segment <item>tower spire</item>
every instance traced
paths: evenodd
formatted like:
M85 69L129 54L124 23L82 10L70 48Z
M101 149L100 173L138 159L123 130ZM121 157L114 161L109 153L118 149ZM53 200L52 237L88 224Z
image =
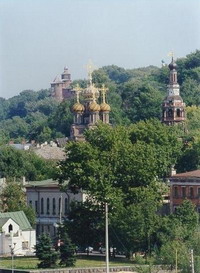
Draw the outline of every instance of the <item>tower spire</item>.
M167 96L163 102L162 107L163 114L162 115L162 122L168 125L169 125L182 122L186 120L185 111L185 104L182 99L180 95L180 87L177 80L177 65L174 60L174 54L172 51L170 54L171 58L172 56L169 66L168 66L170 71L169 75L169 79L168 92Z

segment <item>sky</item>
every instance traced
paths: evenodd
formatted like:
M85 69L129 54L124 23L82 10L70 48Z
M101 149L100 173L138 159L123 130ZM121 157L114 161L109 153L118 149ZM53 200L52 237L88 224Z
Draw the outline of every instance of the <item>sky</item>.
M65 65L69 68L73 80L87 77L86 65L90 59L97 68L114 64L126 68L136 68L151 65L161 66L161 60L170 61L168 54L172 50L177 58L184 57L188 54L200 48L200 0L194 0L0 0L0 97L8 98L17 95L24 90L37 90L49 88L50 84L58 74L62 73Z

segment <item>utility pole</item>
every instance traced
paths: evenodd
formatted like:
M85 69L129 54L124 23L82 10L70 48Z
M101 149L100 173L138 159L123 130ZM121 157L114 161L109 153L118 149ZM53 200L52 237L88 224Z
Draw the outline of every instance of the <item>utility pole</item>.
M109 248L108 233L108 203L105 203L105 234L106 250L106 273L109 273Z

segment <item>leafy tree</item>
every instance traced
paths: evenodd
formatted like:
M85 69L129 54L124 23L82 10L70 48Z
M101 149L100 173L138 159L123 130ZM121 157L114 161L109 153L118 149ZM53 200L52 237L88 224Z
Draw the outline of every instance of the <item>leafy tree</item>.
M104 241L104 214L101 205L93 204L93 201L88 200L82 203L72 203L72 205L69 214L68 219L65 223L66 228L73 242L74 243L79 246L86 247L91 246L89 245L95 246L99 246L99 242ZM83 234L83 230L86 231Z
M27 206L26 200L26 196L21 183L11 182L7 182L7 185L3 189L0 196L1 196L1 211L4 212L23 211L26 215L32 227L35 223L35 214L34 210L30 207Z
M61 182L68 181L68 186L74 193L80 188L86 191L91 198L101 204L107 200L111 209L111 214L112 224L126 243L126 248L130 251L141 250L146 251L150 250L154 240L159 221L156 212L161 203L162 195L165 190L162 183L158 182L158 177L166 173L171 163L171 156L174 155L170 146L174 145L174 149L178 151L178 142L176 138L171 136L166 126L162 125L158 126L155 121L150 121L143 124L135 125L136 132L135 135L131 127L118 127L112 128L103 124L99 124L96 129L85 132L86 142L70 142L66 147L67 156L65 161L59 163L57 177ZM146 125L149 130L149 135L147 135ZM157 154L157 150L161 155Z
M51 161L48 161L39 157L31 151L24 151L18 150L14 148L5 146L1 146L3 147L0 147L0 173L1 177L16 179L20 178L24 176L29 180L33 181L35 180L39 180L46 179L50 177L52 177L54 168L53 167L55 163Z
M42 234L38 239L38 241L35 248L36 248L36 251L35 251L37 258L41 261L38 265L39 268L55 268L58 258L59 255L58 254L52 247L52 243L51 239L48 234Z

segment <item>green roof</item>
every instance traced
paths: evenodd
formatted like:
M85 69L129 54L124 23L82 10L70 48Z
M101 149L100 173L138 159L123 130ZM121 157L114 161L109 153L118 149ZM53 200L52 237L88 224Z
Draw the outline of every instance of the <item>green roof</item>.
M12 212L0 213L0 225L6 224L4 223L10 218L18 224L21 230L28 230L32 229L32 228L24 212L22 211L18 211L16 212Z
M46 179L48 180L37 181L33 181L27 182L26 187L34 187L32 186L36 187L34 186L41 187L45 187L54 186L58 186L58 181L51 179Z

